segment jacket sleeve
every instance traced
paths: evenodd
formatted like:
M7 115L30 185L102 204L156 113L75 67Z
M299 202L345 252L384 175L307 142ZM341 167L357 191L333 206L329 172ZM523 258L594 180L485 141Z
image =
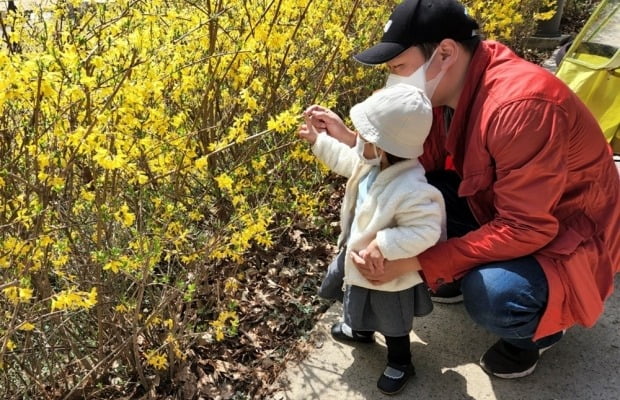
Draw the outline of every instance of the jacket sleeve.
M349 178L352 174L356 165L358 164L359 160L355 152L352 148L336 139L324 132L323 132L318 135L312 149L313 153L332 171L342 176Z
M408 193L397 208L394 217L394 227L381 230L377 232L376 237L377 243L384 257L389 260L405 258L416 256L436 243L441 237L443 218L443 200L439 191L429 186L423 190Z
M429 249L418 257L429 286L434 289L441 284L461 277L470 269L476 266L496 261L512 259L532 254L546 245L558 234L559 223L553 214L566 185L568 167L568 116L566 110L547 101L530 99L512 103L499 109L486 130L486 146L493 164L489 166L494 176L487 185L492 186L494 218L477 229L459 238L452 238Z

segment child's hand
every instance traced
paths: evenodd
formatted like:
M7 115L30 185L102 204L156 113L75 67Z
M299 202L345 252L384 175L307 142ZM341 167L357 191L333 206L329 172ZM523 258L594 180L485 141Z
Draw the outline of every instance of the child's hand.
M311 123L308 116L304 114L305 123L300 125L298 132L299 137L305 140L312 145L314 144L318 135L317 129Z
M304 117L307 117L306 122L307 125L311 125L319 132L324 131L329 135L346 144L352 147L355 143L356 134L346 126L340 117L334 112L327 108L317 105L312 105L303 112Z
M359 252L359 256L364 259L365 264L369 267L373 274L382 274L384 271L384 261L385 259L378 246L376 240L373 240L367 247Z

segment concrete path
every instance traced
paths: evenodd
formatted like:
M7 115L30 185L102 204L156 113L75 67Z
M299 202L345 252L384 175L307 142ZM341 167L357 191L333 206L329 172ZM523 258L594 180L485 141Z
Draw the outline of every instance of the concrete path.
M533 375L517 380L505 380L489 377L478 365L478 359L485 350L497 339L473 324L462 305L436 305L432 315L414 320L414 331L411 335L411 347L417 374L397 398L430 400L487 399L507 400L520 399L549 400L620 400L620 274L616 280L617 290L607 302L605 313L594 328L575 327L569 330L562 341L545 353ZM334 341L329 334L330 325L337 321L341 312L340 304L334 304L316 326L310 338L313 349L306 359L290 365L277 383L282 389L272 397L278 400L303 400L310 399L333 400L381 399L390 397L381 394L376 387L376 381L384 368L386 353L384 343L351 346Z

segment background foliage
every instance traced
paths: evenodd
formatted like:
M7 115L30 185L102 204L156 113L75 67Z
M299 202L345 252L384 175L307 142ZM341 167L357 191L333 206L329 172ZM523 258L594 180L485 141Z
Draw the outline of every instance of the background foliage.
M394 1L362 0L174 0L58 1L49 6L3 14L1 28L4 42L0 52L0 160L0 391L8 398L101 398L172 395L176 398L254 396L266 393L271 377L251 370L275 368L283 356L266 347L262 336L300 336L310 327L302 323L287 333L284 320L313 313L318 304L313 297L316 280L298 279L312 276L317 265L302 264L292 271L283 266L295 264L281 244L309 250L302 231L333 238L329 211L333 186L325 185L325 173L294 135L302 109L316 101L346 114L350 106L381 85L384 71L351 63L351 54L377 40ZM540 8L541 0L494 2L469 0L470 9L484 24L486 36L511 43L527 29L527 12Z

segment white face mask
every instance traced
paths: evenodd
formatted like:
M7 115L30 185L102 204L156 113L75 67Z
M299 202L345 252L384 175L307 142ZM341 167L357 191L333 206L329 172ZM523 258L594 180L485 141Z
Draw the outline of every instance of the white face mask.
M373 145L375 156L374 158L368 159L364 156L364 151L366 143L358 134L356 138L355 150L359 157L362 162L369 165L376 166L380 165L381 161L381 156L378 154L376 145Z
M435 50L429 59L409 76L401 76L394 74L389 74L385 86L388 87L392 86L398 83L403 83L408 84L423 90L430 101L434 93L442 78L444 77L446 70L442 69L432 80L426 80L426 72L432 61L437 53L438 49Z

